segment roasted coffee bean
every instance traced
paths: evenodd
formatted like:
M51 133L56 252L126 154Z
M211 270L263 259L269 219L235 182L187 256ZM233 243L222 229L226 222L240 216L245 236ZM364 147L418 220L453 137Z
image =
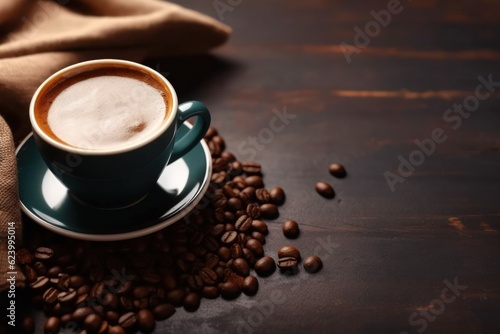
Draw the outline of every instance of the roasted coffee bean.
M283 223L282 228L283 233L287 238L294 239L298 237L300 233L299 227L297 222L293 220L288 220Z
M252 224L251 225L253 229L254 230L263 234L267 234L268 232L268 227L266 223L261 220L252 220Z
M77 297L75 303L76 306L79 307L83 307L84 303L86 303L89 298L89 295L85 293L86 294L78 294L78 291L77 293Z
M260 207L260 210L261 214L264 218L273 219L277 218L279 215L279 211L276 205L275 204L267 203L266 204L262 204Z
M212 170L214 173L227 170L226 169L228 164L228 161L224 158L221 157L214 160L212 164Z
M98 282L93 285L91 290L89 294L92 298L100 298L102 293L106 290L105 285L103 282Z
M58 294L57 299L62 303L70 303L75 301L77 296L76 292L77 291L72 288L71 288L66 291L63 291Z
M229 300L237 298L240 295L241 291L240 287L235 283L232 281L226 281L226 282L219 284L219 289L221 296L225 299Z
M293 270L297 268L297 259L293 257L285 257L278 259L277 264L277 265L281 270L285 271L289 271Z
M237 220L234 225L237 230L241 232L245 232L250 229L250 228L252 225L252 218L246 215L241 215Z
M243 162L242 164L242 168L244 172L248 175L260 174L261 172L261 165L257 162Z
M135 299L139 299L144 298L149 296L153 289L152 287L146 286L139 286L133 289L133 298Z
M34 268L29 265L25 265L24 267L24 271L26 278L27 282L34 282L37 278L38 276Z
M214 299L218 297L219 295L219 291L217 287L215 286L204 286L202 290L202 296L205 298L210 299Z
M126 334L126 333L125 329L121 326L117 325L113 326L110 326L108 329L108 334Z
M226 185L222 188L224 195L228 198L236 198L237 196L238 195L234 192L233 188L228 185Z
M68 289L70 286L70 276L66 274L62 273L61 272L58 276L58 280L57 285L60 290L68 290Z
M217 135L218 134L217 129L211 126L210 126L207 131L204 137L206 139L210 139Z
M230 223L226 223L224 227L226 232L232 231L236 231L236 229L234 225Z
M239 258L243 256L242 248L240 244L236 243L232 245L230 249L231 253L231 257L234 259Z
M94 313L95 314L89 314L84 320L83 325L85 329L86 329L88 333L97 333L101 327L102 321L102 319L99 315Z
M308 258L304 260L303 266L306 271L310 273L315 273L319 271L322 267L323 266L321 258L317 256L309 256Z
M38 276L36 280L34 282L30 283L30 287L35 290L42 290L48 286L49 284L49 278L45 276Z
M89 306L84 306L86 307L79 308L75 310L72 314L72 320L78 323L80 323L90 314L91 314L95 313L94 309L93 309Z
M261 210L258 205L254 203L251 203L247 205L246 209L246 213L250 218L255 219L259 218L261 214ZM250 223L251 225L251 222Z
M71 313L67 313L62 315L61 315L60 319L61 323L61 327L63 327L64 328L66 324L72 322L72 318Z
M128 310L132 310L134 306L133 303L133 302L129 297L125 296L120 296L119 301L120 307L123 309Z
M300 252L296 247L290 246L282 246L278 251L278 256L279 258L292 257L296 259L298 261L300 261L301 255L300 257Z
M184 299L185 293L183 289L178 288L168 292L166 296L166 301L174 305L175 306L181 306Z
M243 256L247 261L249 264L249 265L253 267L255 264L257 259L251 250L245 247L245 248L242 249L243 255Z
M201 268L199 272L199 276L204 283L208 285L215 285L215 282L216 284L218 278L217 275L212 269L208 268Z
M215 209L215 218L217 222L223 223L225 220L225 212L224 208L220 207ZM210 231L209 233L212 235L213 235ZM210 227L213 228L213 227L214 226ZM215 236L217 236L216 234Z
M204 283L202 279L201 279L199 275L189 275L187 279L187 284L191 290L198 291L202 289L204 285Z
M47 277L52 278L57 278L59 274L63 273L62 272L62 268L59 266L54 266L49 268L46 274Z
M235 175L241 175L243 172L243 165L241 162L237 161L234 161L230 163L231 169L230 174L234 176Z
M221 153L221 157L225 158L228 162L232 162L236 160L236 158L233 153L232 153L228 151L225 151Z
M231 268L235 273L244 277L248 276L249 272L249 266L246 260L242 258L235 258L231 266Z
M223 280L224 278L224 273L225 267L223 266L217 266L214 270L214 271L217 275L219 281Z
M259 241L264 245L266 243L266 239L264 235L262 233L255 231L254 230L251 234L251 238L253 238Z
M35 251L34 256L36 259L46 261L52 259L54 255L54 250L50 248L46 247L38 247Z
M221 260L226 261L230 259L231 257L231 252L229 248L227 247L220 247L222 248L218 249L217 253Z
M21 333L26 334L30 334L34 332L35 328L35 323L33 317L29 316L26 316L22 318L21 323L20 330L21 328Z
M156 284L160 282L161 281L161 277L158 273L152 272L150 273L146 273L141 276L142 280L147 283L150 284Z
M116 293L120 294L124 294L131 290L133 285L133 282L130 280L123 280L116 288Z
M108 322L108 323L112 325L116 325L118 322L118 320L120 315L117 311L111 310L109 310L105 312L105 318Z
M281 205L284 203L285 199L285 194L284 190L280 187L275 187L270 190L271 201L275 204L277 205Z
M222 235L221 240L224 244L229 245L233 244L235 242L238 235L239 234L235 231L227 231Z
M219 247L219 243L217 240L210 236L206 236L203 241L203 245L205 246L207 250L211 252L215 252L217 251Z
M245 177L245 181L247 185L253 187L257 189L259 188L263 188L264 186L263 180L261 176L257 175L251 175L253 176L248 176L246 179Z
M225 207L227 203L227 198L222 194L218 193L214 195L211 200L212 203L215 208L223 208Z
M31 264L34 258L30 251L25 248L22 248L17 251L16 256L17 263L21 264L22 265Z
M257 199L260 203L269 203L271 199L271 196L268 190L264 188L261 188L256 190L255 195Z
M315 188L317 192L317 193L326 198L332 199L335 195L334 189L333 189L331 185L326 182L321 181L316 183Z
M113 293L104 293L104 294L100 296L101 301L100 299L101 304L108 307L113 309L117 308L119 303L119 296Z
M43 293L42 300L47 304L53 304L57 301L59 292L56 288L50 287Z
M141 332L149 333L153 331L155 327L155 322L153 314L150 310L146 309L141 309L143 310L138 311L136 315L138 328Z
M242 192L248 195L248 198L251 199L255 196L256 188L252 186L247 186L240 192Z
M183 304L185 310L189 312L193 312L195 311L199 308L201 300L200 295L196 293L191 292L185 296Z
M241 232L238 234L237 243L240 244L242 247L245 246L246 242L252 238L248 235L242 232Z
M56 262L61 266L66 267L72 265L74 261L73 258L72 254L68 253L67 254L63 254L58 257L57 256Z
M338 178L342 178L346 176L346 171L343 165L337 163L333 163L329 165L329 170L330 174Z
M233 213L229 211L225 211L224 214L225 222L232 223L233 223L236 217Z
M45 276L47 272L47 268L43 262L39 261L35 261L33 265L35 270L37 274L37 275L41 276Z
M52 316L52 317L47 318L44 324L44 333L47 334L54 334L59 333L60 323L60 319L56 317Z
M275 260L268 256L265 256L256 261L256 262L254 266L255 271L259 276L264 277L270 276L275 270L276 268Z
M246 248L250 249L254 254L255 256L259 258L263 256L264 254L264 250L262 246L261 242L255 239L251 239L246 242Z
M152 311L155 319L158 320L164 320L172 316L176 311L175 307L171 304L166 303L155 306Z
M230 281L234 283L241 289L243 285L244 277L235 273L230 270L229 269L230 273L226 281Z
M127 331L132 330L130 329L134 328L137 323L137 319L135 314L132 312L128 312L122 315L121 315L118 321L119 325L124 329Z
M220 171L222 172L214 173L212 174L211 179L212 184L222 185L225 180L226 180L227 176L226 172L224 171Z
M233 197L235 198L230 198L227 203L227 207L232 211L235 212L242 209L243 208L243 204L241 200L239 198Z
M225 142L223 138L221 136L217 135L216 134L213 138L212 136L212 142L213 142L221 148L221 150L224 150L226 146L225 147Z
M243 282L242 289L245 294L249 296L252 296L256 294L258 290L259 285L258 281L256 277L252 275L246 276Z
M69 282L69 287L77 289L85 284L85 279L83 276L75 275L73 276L71 276Z

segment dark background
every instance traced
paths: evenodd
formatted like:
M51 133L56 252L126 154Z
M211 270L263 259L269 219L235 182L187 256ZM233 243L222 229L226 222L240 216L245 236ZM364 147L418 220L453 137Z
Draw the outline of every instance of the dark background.
M242 296L234 302L203 300L200 310L191 315L181 311L160 326L168 332L217 333L401 333L500 333L500 104L498 91L485 101L455 130L442 119L445 111L474 93L480 75L500 82L500 3L496 1L402 1L403 10L364 47L347 62L339 46L343 42L354 45L355 27L364 30L366 24L374 19L369 12L387 9L387 1L252 1L244 0L223 14L223 21L235 29L229 43L208 56L179 59L151 59L147 64L165 73L178 90L180 101L199 99L208 105L212 113L214 125L226 140L229 149L242 160L255 160L263 164L267 187L281 185L288 196L280 217L270 224L271 230L265 249L272 256L284 244L296 245L305 256L317 253L324 259L324 269L314 276L301 271L297 276L284 276L277 273L267 279L260 279L260 292L253 298ZM447 138L413 173L391 191L384 177L386 171L397 173L400 155L406 159L417 147L414 141L430 138L434 128L442 128ZM280 132L274 132L271 141L265 136L274 115L273 108L297 116ZM280 223L291 218L297 220L303 229L300 239L287 241L280 231ZM452 303L438 304L446 280L466 287ZM220 19L211 1L177 0L180 4ZM333 200L322 199L313 189L318 180L330 181L338 194ZM344 163L348 172L348 178L336 179L328 174L328 165L333 162ZM249 136L260 137L267 141L251 155ZM272 293L282 297L271 308ZM329 240L332 247L322 247Z

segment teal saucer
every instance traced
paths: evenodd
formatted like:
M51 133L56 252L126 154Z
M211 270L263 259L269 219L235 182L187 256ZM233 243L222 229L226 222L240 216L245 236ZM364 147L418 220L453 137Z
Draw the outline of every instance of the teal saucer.
M42 226L59 234L78 239L97 241L108 241L129 239L155 232L183 218L199 203L208 187L211 173L211 156L206 143L202 141L186 155L165 168L155 187L143 200L136 204L122 209L99 209L88 206L73 199L65 188L48 169L39 153L32 134L30 134L19 146L16 152L18 167L20 201L23 212L30 218ZM189 130L188 125L181 125L176 134L181 136Z

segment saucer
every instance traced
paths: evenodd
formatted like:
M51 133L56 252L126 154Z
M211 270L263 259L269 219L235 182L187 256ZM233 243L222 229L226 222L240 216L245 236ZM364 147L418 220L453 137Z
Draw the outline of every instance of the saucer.
M30 218L45 228L62 235L78 239L96 241L109 241L129 239L138 237L155 232L185 217L200 201L208 188L211 172L211 156L207 144L203 140L184 156L166 167L160 177L156 185L144 199L136 204L122 209L100 209L91 207L77 201L69 194L67 189L52 173L45 164L37 148L33 135L31 133L19 146L16 152L18 168L20 202L22 211ZM181 136L187 132L192 125L184 124L178 128L177 135Z

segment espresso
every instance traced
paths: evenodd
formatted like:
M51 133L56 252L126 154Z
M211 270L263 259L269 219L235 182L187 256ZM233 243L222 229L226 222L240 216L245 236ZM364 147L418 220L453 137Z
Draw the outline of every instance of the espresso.
M139 68L134 68L116 64L99 64L64 73L52 80L40 94L35 104L35 114L36 120L42 131L55 140L73 147L92 150L105 150L125 148L145 140L158 130L168 117L171 95L166 85L150 73Z

